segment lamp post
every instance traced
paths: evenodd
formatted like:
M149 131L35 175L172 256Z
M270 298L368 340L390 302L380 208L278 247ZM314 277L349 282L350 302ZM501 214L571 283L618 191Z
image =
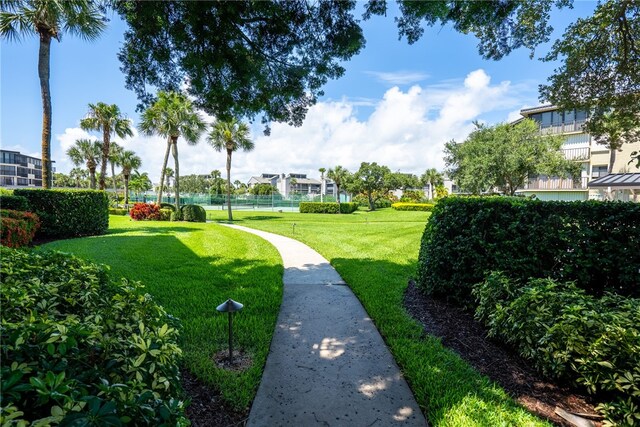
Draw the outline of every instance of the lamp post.
M229 299L215 308L220 312L228 312L228 324L229 346L229 363L233 365L233 336L232 323L233 313L242 310L243 306L244 305L231 299Z

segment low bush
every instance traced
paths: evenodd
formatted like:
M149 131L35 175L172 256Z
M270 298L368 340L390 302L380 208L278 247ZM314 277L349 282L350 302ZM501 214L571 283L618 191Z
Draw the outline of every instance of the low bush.
M3 420L11 420L11 425L146 425L185 426L189 424L184 415L184 402L180 400L179 363L181 351L178 345L179 324L147 295L140 292L140 285L126 279L110 280L106 268L59 252L36 252L3 248L1 272L2 339L0 346L3 362L1 369Z
M474 286L473 293L478 302L475 316L488 327L490 335L513 345L522 356L530 361L547 376L567 380L595 395L604 403L598 407L610 422L620 425L634 425L640 421L640 408L636 405L640 394L640 300L611 294L598 298L590 295L570 282L563 283L548 279L532 279L523 284L511 279L500 273L491 273L483 283Z
M5 209L19 211L29 211L29 206L28 201L25 197L21 196L11 195L0 195L0 209Z
M65 190L57 189L53 190L37 189L15 189L13 195L25 197L28 201L31 211L38 215L42 224L38 233L43 236L61 238L105 234L108 229L109 221L109 202L105 191L85 190Z
M170 215L170 221L182 221L183 219L183 215L181 210L175 210L177 211L172 211Z
M155 204L139 203L135 203L129 212L131 219L136 220L148 220L157 221L162 220L162 215L160 211L160 207Z
M118 215L123 216L128 214L128 210L123 208L109 208L109 214L112 215Z
M164 202L160 204L160 208L163 209L170 209L171 211L175 211L176 209L174 204Z
M374 205L376 209L382 208L386 208L391 207L392 203L394 203L398 199L392 200L390 199L394 196L390 195L391 198L380 198L374 201ZM353 197L352 202L357 203L359 207L369 208L369 202L367 196L363 194L359 194Z
M353 212L358 209L358 204L354 202L347 202L338 204L337 202L301 202L299 206L300 213L319 213L332 214L343 213L348 214Z
M202 206L198 205L189 204L181 207L182 220L192 222L206 222L206 211Z
M426 200L424 192L421 190L405 190L402 195L400 199L400 202L411 203L421 203Z
M1 221L0 236L0 244L7 247L16 248L27 246L33 239L40 226L40 221L37 215L32 213L13 210L2 209L0 212Z
M424 211L429 212L433 211L435 204L425 203L416 203L398 202L391 205L393 209L401 211Z
M163 221L169 221L171 220L171 216L174 211L170 209L161 208L160 211L160 220Z
M495 197L447 197L436 204L423 234L418 263L418 285L429 294L439 295L467 305L473 302L470 293L472 285L483 281L488 271L503 271L507 277L519 280L548 277L563 282L573 281L579 287L596 296L609 292L640 298L638 271L640 263L640 251L629 249L640 247L640 204L590 201L584 202L546 202L521 198Z

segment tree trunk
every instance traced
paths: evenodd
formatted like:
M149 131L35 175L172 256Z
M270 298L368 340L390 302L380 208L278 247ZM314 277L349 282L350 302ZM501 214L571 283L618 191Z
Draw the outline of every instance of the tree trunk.
M127 173L123 173L124 181L124 189L125 193L124 196L124 203L125 207L128 207L129 199L129 192L128 188L129 184L129 174Z
M118 197L116 180L115 173L115 165L112 161L111 163L111 167L113 184L114 191L115 197L116 209L118 206Z
M96 188L96 178L95 173L96 175L96 171L95 167L91 167L90 169L89 167L90 179L90 188L95 190Z
M164 159L163 166L161 172L161 176L158 194L157 203L159 206L162 202L162 197L165 175L165 173L168 161L169 154L171 146L171 138L169 135L167 142L167 146Z
M180 204L179 181L179 165L178 156L177 141L177 137L171 139L172 149L172 154L174 158L175 168L174 182L175 192L175 196L176 200L175 202L176 212L179 212L180 208Z
M616 158L616 151L614 148L610 147L610 156L608 168L608 172L609 174L613 173L613 170Z
M341 212L341 208L340 193L340 186L335 183L335 181L334 180L334 184L337 190L337 194L338 210L338 214L342 213Z
M373 200L371 192L369 192L367 193L370 209L370 211L374 211L375 209L375 204Z
M232 155L232 150L231 150L227 148L227 160L226 164L227 176L227 192L226 190L227 196L228 218L229 222L233 221L232 215L230 195L230 188L231 183L230 178L231 163Z
M106 183L105 181L107 165L110 149L110 134L111 132L109 124L103 124L103 140L102 149L103 147L102 160L100 170L100 176L99 180L100 190L106 190Z
M50 76L50 50L51 38L50 34L46 32L41 32L40 37L38 64L38 73L40 81L43 108L42 131L41 143L42 153L42 186L47 189L52 188L52 180L53 176L52 172L51 153L51 124L52 110L50 88L49 80Z

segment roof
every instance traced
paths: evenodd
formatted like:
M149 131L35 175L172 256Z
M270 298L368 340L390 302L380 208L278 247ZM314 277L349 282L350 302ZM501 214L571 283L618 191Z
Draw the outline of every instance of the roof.
M297 184L310 184L319 185L321 184L320 181L316 180L317 179L301 178L291 178L296 180Z
M535 113L542 112L557 110L558 108L557 106L550 104L546 104L540 106L529 108L522 109L520 112L521 115L526 117L531 114Z
M252 176L249 181L249 183L255 182L260 183L272 184L272 177L271 179L262 177Z
M588 187L593 188L597 188L616 187L640 189L640 173L619 173L615 174L610 174L592 181L588 183Z

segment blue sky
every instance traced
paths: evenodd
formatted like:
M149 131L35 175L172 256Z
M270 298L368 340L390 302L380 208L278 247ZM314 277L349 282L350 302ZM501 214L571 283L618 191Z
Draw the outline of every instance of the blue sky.
M256 148L253 152L234 154L232 179L248 180L249 176L267 172L300 172L318 176L317 168L343 165L354 172L362 161L376 161L395 170L420 174L428 167L443 168L442 147L450 139L463 140L471 129L473 120L495 123L514 118L520 108L538 104L537 88L552 72L556 65L529 58L529 50L520 50L499 61L484 61L477 52L477 41L473 36L460 34L447 27L430 28L418 43L411 45L398 38L392 9L387 17L376 17L362 23L367 45L360 54L344 64L347 73L340 79L325 85L325 96L310 111L302 127L294 128L280 124L273 124L271 137L264 137L260 123L253 126ZM139 118L134 93L126 90L116 55L122 43L125 24L113 15L107 31L99 40L91 43L69 36L63 37L61 44L53 41L51 55L51 87L53 107L52 154L59 171L68 172L72 165L63 153L78 138L91 136L79 128L79 120L87 113L87 104L100 101L119 105L122 111L137 124ZM36 37L28 37L19 42L1 41L0 124L0 144L5 148L40 156L41 102L37 69L38 42ZM180 161L181 174L207 173L213 169L224 169L224 154L213 151L203 140L195 147L181 146ZM154 180L158 178L162 160L164 140L137 135L120 143L138 153L143 159L142 171L148 171ZM551 22L556 30L552 39L560 35L568 24L591 14L597 3L589 1L576 1L573 10L554 11ZM536 50L535 58L542 56L550 47L543 45Z

